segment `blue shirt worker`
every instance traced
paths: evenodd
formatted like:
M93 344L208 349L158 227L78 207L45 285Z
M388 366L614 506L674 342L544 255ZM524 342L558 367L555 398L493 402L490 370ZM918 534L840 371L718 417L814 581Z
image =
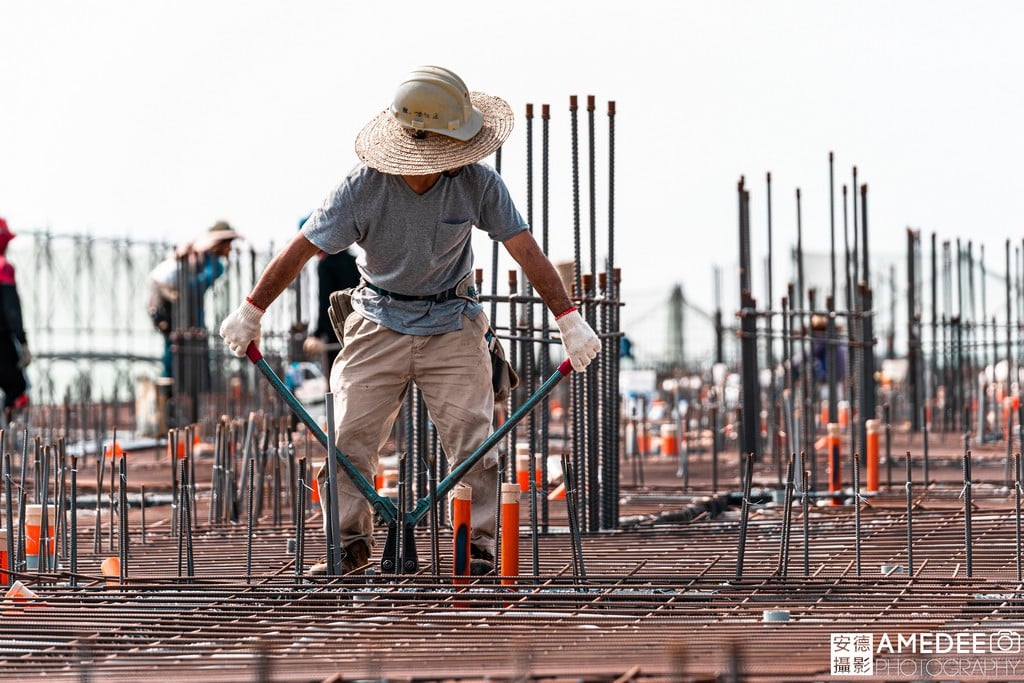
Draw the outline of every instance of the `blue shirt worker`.
M242 237L226 221L219 221L198 237L175 248L175 254L158 264L151 273L149 313L156 328L164 337L164 352L162 358L162 377L174 377L174 360L172 350L180 338L180 333L186 329L205 330L205 294L225 272L224 260L231 252L233 241Z
M494 394L487 342L488 318L474 296L464 295L473 277L472 229L477 228L505 247L556 319L561 341L575 371L582 371L600 351L602 342L576 309L558 273L535 240L498 173L481 161L499 148L513 129L513 113L504 99L469 90L459 76L445 68L426 66L412 70L398 87L391 105L372 119L355 138L355 150L361 161L325 200L300 231L266 267L246 300L222 322L220 333L234 354L242 358L249 343L259 341L262 314L319 251L336 253L355 243L362 249L357 263L364 282L352 295L353 312L343 321L343 346L332 368L330 386L335 395L336 443L366 479L373 482L379 451L387 440L411 383L417 384L453 468L492 434ZM479 576L493 571L498 455L493 451L480 459L461 481L472 488L471 573ZM339 476L338 504L345 573L362 572L371 555L373 514L370 505L346 476Z

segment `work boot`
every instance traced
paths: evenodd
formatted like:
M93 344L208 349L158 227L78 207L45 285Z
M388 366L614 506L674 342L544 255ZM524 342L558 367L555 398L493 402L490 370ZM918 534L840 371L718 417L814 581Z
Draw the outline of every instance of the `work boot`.
M356 540L345 548L345 553L342 563L344 574L349 575L360 575L364 574L369 563L371 552L369 545L364 540Z
M361 540L356 540L344 549L344 556L342 560L343 575L363 575L369 562L371 552L368 544ZM306 576L327 576L329 567L327 562L323 561L313 565L306 572Z
M470 551L471 560L470 561L470 576L485 576L494 572L494 558L491 552L477 547L478 546L471 546Z

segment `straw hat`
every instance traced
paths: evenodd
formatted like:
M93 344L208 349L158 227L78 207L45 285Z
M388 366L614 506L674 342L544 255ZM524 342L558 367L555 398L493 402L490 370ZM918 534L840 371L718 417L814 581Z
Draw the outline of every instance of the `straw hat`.
M220 242L234 240L242 236L236 231L225 221L219 221L194 241L192 246L196 251L201 252L207 251Z
M373 118L356 137L355 150L360 159L368 166L386 174L401 175L425 175L454 169L478 162L496 151L508 137L513 127L514 118L510 105L500 98L477 92L469 92L462 80L451 71L438 67L420 67L409 74L399 87L392 105Z

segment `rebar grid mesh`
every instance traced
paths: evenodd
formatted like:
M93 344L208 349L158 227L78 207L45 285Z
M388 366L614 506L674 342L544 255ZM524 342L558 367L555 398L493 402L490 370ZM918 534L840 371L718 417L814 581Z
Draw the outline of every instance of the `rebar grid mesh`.
M32 676L120 681L148 678L225 680L644 680L829 680L829 633L871 633L1017 630L1024 621L1024 600L1018 579L1015 492L1000 485L1000 459L978 459L973 489L971 578L966 578L962 486L955 481L955 457L932 464L937 479L913 495L913 568L908 572L905 495L901 482L861 502L859 532L853 505L811 504L805 537L801 508L794 504L786 576L779 569L784 510L763 487L752 487L741 578L736 575L741 524L738 494L681 489L668 458L648 458L649 487L622 487L623 529L582 535L586 576L573 575L572 549L563 514L537 541L539 572L533 577L530 529L522 527L520 575L511 587L490 576L457 586L451 579L451 533L442 531L436 577L427 529L417 530L420 570L415 574L311 579L296 576L290 544L295 528L261 517L249 538L245 525L206 524L202 508L209 491L197 494L197 528L191 533L195 576L181 576L180 544L158 506L152 509L144 538L133 512L125 584L107 584L98 565L114 553L104 532L99 552L93 552L90 519L81 515L79 570L73 587L68 572L17 575L37 596L25 602L6 601L0 619L0 676L11 681ZM318 511L306 518L306 566L318 559L325 546ZM384 540L378 535L375 562Z

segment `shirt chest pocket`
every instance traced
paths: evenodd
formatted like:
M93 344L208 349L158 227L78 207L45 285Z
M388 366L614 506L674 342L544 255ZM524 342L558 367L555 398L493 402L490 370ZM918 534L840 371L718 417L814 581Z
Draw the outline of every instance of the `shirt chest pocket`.
M436 256L442 258L446 256L457 257L467 248L471 236L472 222L468 220L454 220L438 221L434 236L433 251Z

